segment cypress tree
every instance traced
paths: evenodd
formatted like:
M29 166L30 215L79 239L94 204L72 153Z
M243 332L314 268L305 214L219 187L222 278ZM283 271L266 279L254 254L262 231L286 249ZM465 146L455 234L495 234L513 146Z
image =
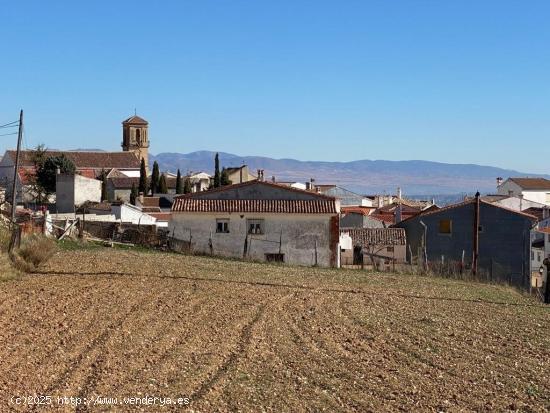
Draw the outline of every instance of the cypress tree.
M189 177L186 177L184 183L183 193L185 194L193 192L192 191L191 182Z
M107 199L107 190L106 186L107 182L107 175L105 170L103 168L100 175L101 185L101 201L106 201Z
M147 193L147 175L146 170L145 161L142 157L141 162L140 171L139 188L139 192L144 194L145 196Z
M218 153L216 153L215 158L215 163L214 182L214 188L217 188L221 186L221 177L220 172L219 157Z
M182 182L180 170L178 168L177 172L176 183L176 187L175 191L177 195L178 194L182 193Z
M150 187L151 187L151 195L153 195L157 192L159 184L160 173L159 172L159 167L157 161L155 161L153 165L153 169L152 171Z
M158 193L162 194L166 194L168 192L166 178L164 174L164 172L160 177L159 182L159 186Z
M225 167L222 169L220 181L222 187L223 186L229 185L232 183L229 179L229 175Z
M136 199L138 196L138 192L134 182L132 185L130 195L130 202L132 205L136 205Z

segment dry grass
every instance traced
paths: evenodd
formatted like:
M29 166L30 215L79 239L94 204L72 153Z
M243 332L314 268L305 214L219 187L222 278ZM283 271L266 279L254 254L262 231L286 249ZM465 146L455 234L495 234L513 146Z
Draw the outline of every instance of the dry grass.
M348 412L387 411L550 411L550 310L510 288L429 277L289 267L171 254L102 249L60 251L35 274L22 276L21 280L0 285L0 411L18 410L7 401L13 394L35 394L92 397L99 394L106 397L148 395L191 398L191 410L203 412L256 411L298 412L315 411ZM127 406L90 407L88 411L128 411ZM165 411L157 406L144 411Z
M26 272L31 272L36 271L38 267L49 259L50 259L57 249L55 241L42 235L35 234L22 239L20 248L15 251L13 262L15 267L20 270Z

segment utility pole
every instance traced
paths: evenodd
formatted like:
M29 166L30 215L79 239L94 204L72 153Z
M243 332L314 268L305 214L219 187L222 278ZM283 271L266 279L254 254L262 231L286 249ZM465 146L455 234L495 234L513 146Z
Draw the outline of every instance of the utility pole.
M550 258L545 258L543 262L543 263L546 267L547 274L546 275L545 289L544 298L544 303L549 304L550 304ZM543 270L544 271L543 267L540 268Z
M23 109L20 112L19 122L18 137L16 157L15 163L13 183L12 184L12 201L11 220L13 224L15 224L16 216L16 186L19 166L21 146L23 126Z
M478 270L479 248L479 236L480 214L480 194L478 191L475 195L474 212L474 217L473 240L473 254L472 271L473 275L477 275Z

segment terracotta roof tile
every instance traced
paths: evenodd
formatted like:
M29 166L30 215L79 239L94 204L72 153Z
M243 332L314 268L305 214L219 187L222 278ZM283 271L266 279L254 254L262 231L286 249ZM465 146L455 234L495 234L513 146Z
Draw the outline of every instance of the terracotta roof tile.
M77 169L109 169L113 168L130 169L140 169L140 161L134 153L130 152L114 152L92 151L60 151L48 150L45 156L59 156L63 154L73 161ZM21 167L33 166L33 155L36 151L30 150L21 151L20 164ZM15 162L15 155L16 151L8 150L5 155L10 156Z
M139 184L139 178L135 177L123 177L125 178L119 177L121 178L118 177L114 178L108 178L108 182L112 184L114 188L121 189L131 189L133 183L136 188L138 188Z
M359 245L363 246L370 245L406 245L406 239L405 230L402 228L353 228L351 229L341 229L340 233L348 233L352 239L354 245Z
M142 203L140 200L141 205L144 207L159 207L160 203L160 197L152 196L150 197L144 197Z
M542 178L510 178L510 180L514 182L518 185L524 189L531 190L550 190L550 180Z
M140 117L136 115L135 115L126 119L121 123L126 124L138 124L147 125L148 123L147 121Z
M248 200L238 199L229 200L215 199L195 199L194 198L176 198L172 207L172 212L222 212L226 213L241 212L267 213L324 214L337 214L335 201L327 199L311 200L287 200L253 199Z
M161 221L169 221L171 218L172 214L169 212L148 212L147 214Z
M364 215L370 215L372 211L376 209L375 207L371 207L351 206L342 206L341 209L341 213L343 214L352 213L356 213Z

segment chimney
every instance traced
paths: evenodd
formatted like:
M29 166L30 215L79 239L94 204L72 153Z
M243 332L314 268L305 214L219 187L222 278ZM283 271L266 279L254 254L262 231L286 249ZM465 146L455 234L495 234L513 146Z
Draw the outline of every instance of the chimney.
M307 181L309 182L305 182L306 189L307 191L311 190L311 182Z
M272 177L272 182L275 183L276 182L276 178L274 174Z
M520 212L523 211L523 195L522 193L518 195L518 197L520 201L519 206L519 210Z
M544 206L542 210L542 215L543 219L545 219L549 218L550 214L550 208L548 206Z
M383 206L383 199L381 195L378 195L377 198L378 204L378 208L384 207Z
M144 200L144 194L143 192L139 192L139 198L138 196L140 204L143 204Z
M402 221L402 205L403 204L399 203L397 208L396 211L395 218L395 222L398 223Z
M497 176L496 181L497 188L501 186L503 182L503 178L502 177L498 177Z
M397 197L399 200L402 199L402 191L400 187L398 187L397 190Z

